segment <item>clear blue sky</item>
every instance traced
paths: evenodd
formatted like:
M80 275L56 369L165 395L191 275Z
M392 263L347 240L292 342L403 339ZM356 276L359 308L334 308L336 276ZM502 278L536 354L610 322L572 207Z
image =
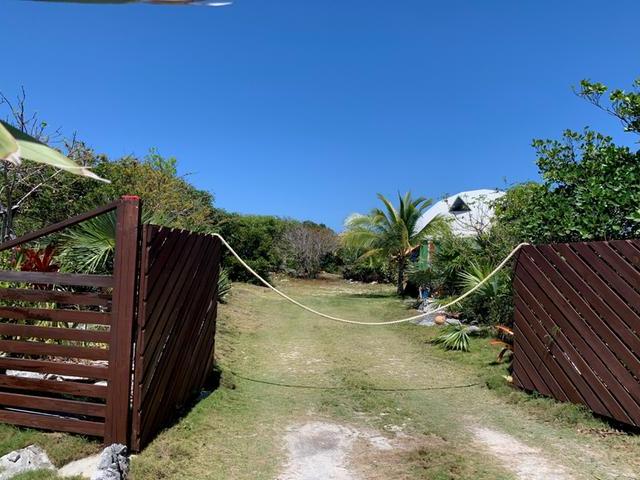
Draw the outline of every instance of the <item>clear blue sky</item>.
M608 2L585 0L542 1L476 0L438 2L423 0L239 0L225 8L53 4L0 0L4 44L15 54L0 76L0 90L12 95L24 84L31 104L51 124L69 134L74 131L99 151L116 157L129 153L144 155L150 146L179 159L180 173L189 173L192 183L215 194L217 206L245 213L273 214L323 222L338 229L349 212L370 210L378 192L390 195L406 190L436 198L462 190L504 186L505 177L509 183L537 178L530 141L534 137L558 137L563 129L589 125L611 133L620 132L618 124L572 95L571 87L585 77L626 88L640 73L639 1Z

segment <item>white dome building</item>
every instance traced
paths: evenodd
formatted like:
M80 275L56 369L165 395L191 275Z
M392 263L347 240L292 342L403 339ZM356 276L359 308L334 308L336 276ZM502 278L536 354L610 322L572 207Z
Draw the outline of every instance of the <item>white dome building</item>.
M468 237L474 236L490 228L494 215L493 202L504 195L504 191L487 189L479 189L456 194L439 201L423 214L416 226L416 231L420 230L438 216L450 220L452 232L457 236Z

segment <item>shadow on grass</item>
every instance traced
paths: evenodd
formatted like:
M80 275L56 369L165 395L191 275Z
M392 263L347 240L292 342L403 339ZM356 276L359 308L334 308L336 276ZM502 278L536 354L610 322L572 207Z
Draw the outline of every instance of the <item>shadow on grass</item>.
M215 365L208 375L201 390L193 393L189 401L175 410L175 414L169 419L148 438L141 446L141 451L144 451L155 439L160 434L164 431L170 429L175 426L191 412L199 403L207 398L220 388L224 382L223 379L223 372Z
M339 297L346 298L352 298L373 299L382 299L397 298L396 293L380 292L364 292L362 293L343 293L339 295Z

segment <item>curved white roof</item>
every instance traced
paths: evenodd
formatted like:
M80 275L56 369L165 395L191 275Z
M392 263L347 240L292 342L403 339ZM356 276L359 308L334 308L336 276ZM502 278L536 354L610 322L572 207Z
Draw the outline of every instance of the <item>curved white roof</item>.
M438 215L451 220L451 228L454 234L461 236L472 236L490 227L493 216L492 202L506 193L502 191L493 189L479 189L456 194L439 201L423 214L417 223L416 229L420 230Z

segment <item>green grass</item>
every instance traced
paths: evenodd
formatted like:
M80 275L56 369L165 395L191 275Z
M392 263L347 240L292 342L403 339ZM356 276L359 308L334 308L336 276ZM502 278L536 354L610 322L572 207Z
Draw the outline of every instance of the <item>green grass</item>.
M287 459L283 441L288 426L317 419L344 424L363 431L372 431L398 442L394 432L400 428L405 439L402 448L388 452L354 452L351 459L363 479L450 479L507 480L515 477L494 457L485 453L473 440L469 425L489 426L539 448L545 456L577 472L576 478L615 478L607 473L623 467L626 472L640 466L634 451L640 444L635 436L602 436L595 432L604 424L580 407L562 404L514 390L505 383L506 366L493 362L500 348L488 344L488 339L472 338L470 353L443 351L428 342L438 331L434 328L405 325L386 327L358 327L320 320L287 304L263 288L236 284L229 304L220 308L217 350L218 361L225 371L224 386L196 406L178 425L164 432L133 463L134 479L276 479ZM310 306L348 318L369 321L398 318L412 314L387 286L354 284L336 281L309 281L291 280L280 283L284 290ZM410 391L379 391L394 388L426 388ZM474 383L478 385L468 388L438 389ZM232 376L230 369L259 383ZM269 383L311 388L292 388Z
M517 405L544 422L556 423L584 430L594 430L602 433L608 431L612 432L614 428L608 420L595 416L589 409L582 405L561 402L534 393L528 393L513 387L505 378L510 375L507 362L497 362L497 355L500 348L489 344L491 337L483 336L475 336L471 338L469 352L450 351L428 346L429 354L472 369L477 375L478 381L498 395L507 403ZM439 327L426 327L417 332L412 326L405 326L404 331L408 339L427 346L440 331Z
M0 424L0 456L8 453L14 450L20 449L33 444L37 445L46 451L51 461L58 467L77 459L82 458L97 453L100 449L100 443L96 440L87 438L82 436L53 432L46 432L30 429L20 428L5 424Z
M84 480L83 477L76 476L72 477L62 477L57 475L55 471L47 470L33 470L35 471L26 472L12 477L12 480L62 480L63 478L66 480Z
M477 425L501 431L539 449L542 455L569 468L576 478L626 478L616 472L640 471L638 436L614 434L609 426L581 408L526 394L509 387L501 376L506 375L506 365L493 362L499 349L489 344L487 338L472 338L469 353L444 351L429 342L438 329L411 325L364 327L329 322L312 316L284 302L264 288L241 284L234 286L229 303L220 307L216 352L217 360L223 371L222 386L198 404L174 426L161 433L132 463L133 480L177 479L238 480L271 480L277 477L288 460L284 440L288 427L316 420L339 423L363 432L384 436L399 446L392 451L373 451L369 448L357 448L349 458L359 477L376 480L391 478L439 480L446 479L508 480L516 477L475 441L470 427ZM328 313L365 321L392 319L412 315L405 304L394 297L390 286L353 284L339 281L310 281L292 280L280 283L284 290L303 302ZM10 449L32 443L56 450L50 435L21 429L15 440L6 428L0 431L0 446ZM79 437L60 435L61 446L55 454L57 463L90 453L75 450L96 448Z

